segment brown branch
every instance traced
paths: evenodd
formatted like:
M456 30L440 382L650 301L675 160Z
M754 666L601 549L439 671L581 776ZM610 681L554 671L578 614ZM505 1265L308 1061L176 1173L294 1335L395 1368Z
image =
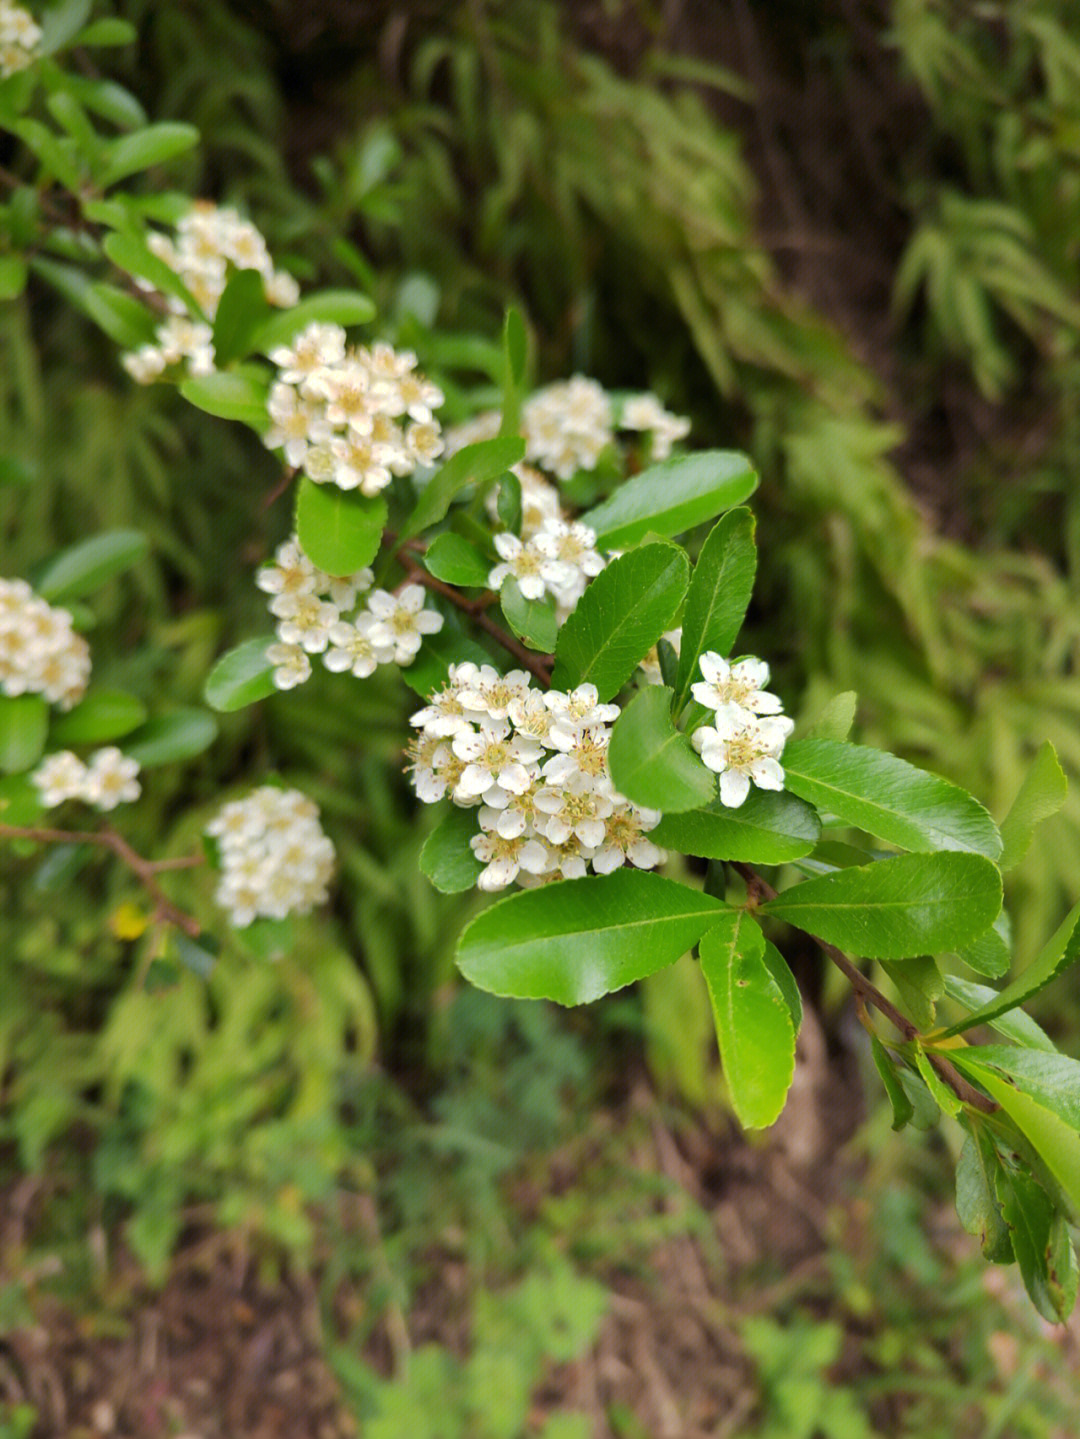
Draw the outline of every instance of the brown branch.
M910 1042L921 1043L923 1037L917 1026L896 1007L839 948L811 934L814 941L847 978L855 993L857 1005L875 1007ZM930 1063L962 1102L985 1113L994 1113L999 1106L967 1081L944 1055L931 1049L923 1048ZM776 899L777 891L748 865L732 860L732 866L746 882L749 894L754 901Z
M147 860L136 852L120 834L109 828L96 831L72 831L43 827L12 826L0 823L0 838L23 839L41 843L62 843L87 844L110 850L134 873L154 901L155 907L152 922L164 921L180 928L193 939L198 937L202 927L194 917L181 910L170 901L157 882L156 875L163 871L195 867L205 862L200 854L156 861Z

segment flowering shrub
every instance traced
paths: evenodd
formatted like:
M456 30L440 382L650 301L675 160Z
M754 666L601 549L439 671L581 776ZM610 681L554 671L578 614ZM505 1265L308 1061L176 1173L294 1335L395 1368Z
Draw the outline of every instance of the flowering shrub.
M420 856L423 871L442 892L513 890L472 919L458 941L458 965L470 982L501 995L586 1004L696 952L707 984L732 1109L746 1127L768 1127L781 1113L793 1074L802 1000L780 948L789 926L803 930L848 979L898 1126L940 1112L964 1127L956 1197L961 1218L991 1260L1016 1260L1039 1312L1057 1320L1073 1308L1080 1276L1066 1225L1080 1214L1080 1063L1062 1055L1020 1006L1080 955L1080 905L1069 914L1033 963L998 989L969 978L1005 980L1011 964L1001 879L1064 798L1064 774L1047 744L1000 827L971 794L886 752L850 742L855 697L839 695L814 724L797 727L770 690L768 662L736 650L755 579L754 468L741 453L678 450L690 427L649 394L615 396L585 376L530 391L526 325L513 310L505 322L502 408L444 433L438 415L445 396L408 351L348 333L376 319L370 299L351 290L302 293L246 218L202 201L128 194L116 186L197 143L190 126L143 124L92 77L67 85L56 56L67 43L123 38L105 22L84 28L87 6L64 0L41 28L0 4L0 121L36 159L38 191L79 220L80 235L13 200L4 212L3 288L17 295L31 269L85 311L124 351L123 365L138 382L172 382L196 408L250 427L282 458L283 485L295 489L294 533L253 577L277 625L220 657L205 682L208 705L227 713L304 682L314 654L347 685L393 665L421 701L400 739L417 799L444 809ZM138 801L142 769L192 758L216 738L213 716L192 710L151 717L134 696L92 685L89 648L76 627L84 597L143 553L142 537L121 531L95 536L42 564L34 586L10 577L0 587L0 834L33 855L52 842L109 849L151 896L153 931L182 935L181 957L203 973L213 961L213 922L179 909L163 889L169 868L216 867L216 900L232 928L251 930L322 902L332 882L334 850L308 797L266 783L224 806L208 827L206 854L160 861L137 854L119 829L43 827L44 810L76 798L103 810ZM1007 1042L971 1044L966 1035L986 1025ZM42 83L49 121L31 116Z

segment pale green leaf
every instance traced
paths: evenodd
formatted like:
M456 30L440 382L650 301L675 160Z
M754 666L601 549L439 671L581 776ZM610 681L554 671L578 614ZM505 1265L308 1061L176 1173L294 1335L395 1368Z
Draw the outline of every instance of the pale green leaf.
M0 694L0 770L5 774L16 774L33 768L44 753L49 721L49 706L41 694L25 694L14 696Z
M842 742L847 741L855 718L858 697L854 691L845 691L834 696L803 737L809 739L822 739Z
M108 148L105 169L101 179L102 186L106 188L131 175L141 172L186 152L198 144L200 138L199 131L190 124L166 121L153 124L115 139Z
M264 430L269 424L267 405L270 378L268 372L257 366L251 365L229 371L216 371L203 375L192 375L181 381L179 388L184 398L195 407L214 416L242 422L257 430Z
M184 707L149 720L126 739L123 747L125 754L137 760L143 769L190 759L204 752L217 738L219 727L215 717L203 709Z
M503 614L512 632L529 647L548 655L554 651L559 629L553 600L549 595L541 600L530 600L523 595L516 580L511 575L504 580L500 593L500 603Z
M145 535L133 530L121 529L101 532L62 551L44 563L34 577L34 590L51 603L64 602L83 597L133 565L147 553L148 545Z
M988 1023L999 1015L1024 1003L1080 957L1080 903L1070 912L1035 960L992 1001L981 1007L948 1030L949 1035L959 1033L977 1024Z
M382 496L366 497L353 491L344 491L333 485L318 485L306 476L301 479L297 492L295 526L302 549L316 566L333 576L348 576L368 566L378 552L387 521L387 503Z
M376 309L371 299L358 291L335 290L317 292L307 296L288 309L274 315L262 322L251 338L250 344L251 350L268 355L277 347L288 345L310 324L315 322L334 323L346 328L358 324L368 323L375 317Z
M248 640L221 656L211 670L204 687L204 697L211 707L220 712L232 712L274 694L273 667L266 655L267 647L274 642L272 637Z
M649 532L673 538L744 502L757 487L757 476L746 456L730 451L703 451L675 457L652 466L626 481L613 495L580 518L596 532L598 546L605 549L625 549L640 542Z
M1056 1047L1036 1021L1022 1009L1016 1008L997 1015L985 1023L1019 1045L1051 1053L1057 1053ZM969 1010L981 1009L994 1005L999 993L991 987L974 983L953 975L945 975L944 980L945 992L954 1000Z
M1014 1257L1009 1228L1004 1219L998 1197L998 1179L1002 1166L992 1139L980 1120L975 1122L965 1139L958 1161L956 1180L956 1206L959 1219L966 1232L978 1238L983 1257L991 1262L1010 1263Z
M1060 810L1066 797L1067 781L1052 744L1046 740L1039 750L1001 827L1003 847L999 865L1003 871L1011 869L1023 859L1029 848L1037 826Z

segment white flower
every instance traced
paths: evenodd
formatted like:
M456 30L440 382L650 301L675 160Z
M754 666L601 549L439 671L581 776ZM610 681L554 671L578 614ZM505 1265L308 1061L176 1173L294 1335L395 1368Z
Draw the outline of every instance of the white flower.
M39 692L50 703L68 710L81 699L88 684L91 668L90 650L85 639L74 631L71 614L65 609L55 608L39 597L22 580L0 580L0 693L10 696Z
M691 685L692 696L704 706L716 710L734 705L749 714L774 715L781 711L782 705L778 697L763 690L769 679L769 668L767 663L755 657L747 657L731 665L718 653L707 651L701 655L699 663L704 679Z
M316 568L315 575L315 592L322 597L325 597L341 611L347 611L355 607L358 593L364 592L371 588L374 578L372 570L366 567L348 575L334 576Z
M324 654L324 663L327 669L338 672L349 670L356 677L365 678L371 675L379 664L386 664L392 662L394 651L390 644L376 644L372 638L372 631L379 623L373 614L367 612L359 615L354 622L340 620L332 624L328 632L331 648Z
M41 803L47 808L52 808L69 799L78 799L84 797L86 782L86 764L71 751L65 750L47 756L31 775L32 783L39 789Z
M512 735L510 723L501 723L479 731L459 730L452 739L452 749L456 757L466 763L455 791L455 795L466 800L483 797L490 804L487 794L496 786L511 794L522 794L529 788L537 772L533 767L543 751L541 745L524 734Z
M277 548L273 564L262 567L256 574L256 585L263 591L272 595L290 594L295 595L315 593L317 588L317 570L302 549L297 538L294 536Z
M673 443L686 437L691 427L689 419L675 415L665 409L655 395L647 393L629 397L625 402L619 422L619 429L651 432L651 458L655 461L663 460L670 454Z
M522 427L526 442L526 459L553 473L561 480L569 480L577 470L595 468L599 455L613 439L611 400L599 384L579 374L566 381L556 383L538 391L527 400L522 409Z
M749 793L751 781L760 788L779 790L783 788L784 772L778 760L794 724L787 716L770 716L759 719L734 704L716 711L714 726L700 726L692 736L692 742L707 767L720 775L719 790L721 802L728 807L740 807Z
M523 596L531 600L542 600L546 592L544 569L550 562L546 556L532 544L525 544L516 536L508 532L497 534L494 538L495 547L503 562L493 568L488 577L488 586L498 592L506 579L512 576L517 582Z
M100 810L111 810L122 802L130 802L139 798L141 787L137 779L140 768L138 761L125 755L116 746L108 746L98 750L91 756L85 779L83 798Z
M594 684L586 683L568 693L550 690L544 698L553 716L548 742L551 747L566 750L572 749L580 732L587 728L612 722L619 716L619 705L598 702L598 693Z
M307 680L311 673L311 664L308 655L300 645L293 643L274 643L266 649L266 657L274 667L272 677L274 685L279 689L285 690L293 688Z
M272 423L263 436L263 441L268 449L282 448L288 465L299 467L303 465L312 446L324 443L330 438L333 429L319 404L314 400L303 397L293 385L278 381L271 389L267 407Z
M517 877L520 869L535 875L544 874L550 866L549 850L537 840L523 835L508 837L496 831L486 831L472 837L469 843L476 857L487 866L477 879L477 887L485 892L504 888Z
M628 861L637 868L650 869L664 862L666 853L645 837L646 832L656 827L662 817L661 812L626 804L617 806L606 819L605 836L592 860L593 870L599 874L611 873Z
M653 647L641 662L639 668L647 684L661 684L663 681L657 645ZM677 657L680 654L682 631L680 627L665 633L661 638L672 646Z
M483 725L490 721L500 723L506 720L513 705L524 700L529 692L529 674L522 670L511 671L503 676L491 665L458 667L457 683L461 705Z
M280 621L277 627L279 637L286 645L299 645L309 653L320 653L326 650L332 626L340 620L340 613L336 606L314 594L279 594L271 601L270 610Z
M403 587L396 596L380 589L373 590L367 597L368 607L380 623L371 629L369 637L374 645L393 647L393 661L401 666L410 664L420 649L424 636L437 633L443 628L444 617L436 611L424 609L424 590L419 584L410 584Z
M536 792L533 801L537 814L534 824L537 832L555 846L564 845L572 836L588 849L596 849L605 839L605 822L614 808L609 785L596 787L583 775L575 774L560 783L558 787L546 786Z
M319 825L317 807L302 793L264 785L243 799L227 803L205 829L218 843L223 866L215 899L229 912L232 925L243 928L259 916L282 919L291 912L303 914L325 899L335 860L334 847Z
M440 736L422 732L406 746L407 766L418 798L425 803L436 803L449 792L454 794L455 802L466 806L475 803L475 799L457 799L456 789L466 766L453 752L449 742Z
M322 368L337 364L344 358L346 335L342 327L333 323L312 322L295 335L291 343L274 349L270 353L270 359L279 369L279 379L290 384L302 384Z

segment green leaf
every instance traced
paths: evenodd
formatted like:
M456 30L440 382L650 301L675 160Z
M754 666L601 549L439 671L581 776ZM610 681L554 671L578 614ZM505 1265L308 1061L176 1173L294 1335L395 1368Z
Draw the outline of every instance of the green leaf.
M28 267L25 259L22 255L6 254L0 256L0 301L8 301L17 298L25 288L28 276Z
M158 320L139 300L120 289L104 282L97 282L88 286L82 298L81 309L106 334L117 343L128 349L134 349L153 340Z
M786 787L823 811L903 849L917 852L940 851L969 851L995 860L1001 852L1001 838L987 810L967 792L888 753L873 748L827 739L804 739L788 743L783 754Z
M609 875L562 881L515 894L494 904L469 924L458 943L457 964L467 979L482 989L504 996L549 999L564 1005L585 1004L670 965L689 949L727 908L721 901L650 872L624 869Z
M197 942L182 931L176 930L172 937L171 951L184 966L205 980L212 974L216 961L216 946L212 947L212 941L204 936L201 942Z
M847 740L854 722L858 697L854 691L846 691L838 694L831 699L804 737L808 739L822 739L843 742Z
M146 720L146 707L140 699L126 692L113 690L92 690L72 710L54 718L50 735L50 744L62 748L75 744L101 744L119 739L139 727Z
M114 232L104 238L102 246L107 256L121 269L132 275L148 280L160 292L180 300L192 316L201 316L201 309L177 273L162 259L151 251L142 237L131 233Z
M531 648L549 655L554 650L559 629L552 597L547 596L542 600L533 600L525 598L513 576L509 576L504 580L500 593L500 603L503 615L514 634Z
M91 0L62 0L59 4L52 5L43 11L41 17L42 36L38 46L38 53L44 56L52 54L73 41L85 25L92 7Z
M503 375L500 435L512 435L518 433L520 422L521 394L527 360L528 338L524 321L519 310L512 306L507 309L503 330Z
M41 694L28 694L9 696L0 694L0 771L6 774L20 773L34 767L44 752L49 723L49 706Z
M934 1024L937 1001L945 991L944 977L933 958L927 955L917 955L900 960L882 961L882 966L898 990L900 998L910 1017L920 1029L929 1030Z
M137 32L134 26L128 22L120 19L106 17L93 22L80 31L76 37L76 43L85 47L119 46L134 43L137 37Z
M1001 827L1003 846L999 867L1004 871L1011 869L1023 859L1030 846L1035 828L1060 810L1066 797L1067 781L1052 744L1046 740L1039 750Z
M260 272L254 269L238 269L231 274L219 302L213 324L213 341L216 367L222 369L252 352L252 336L271 310L265 297L264 280Z
M671 624L684 598L689 580L689 561L683 549L666 543L647 544L612 561L591 583L560 630L555 652L556 664L551 683L557 688L568 690L587 682L595 684L601 701L607 701L627 682L640 662Z
M763 955L763 962L777 984L788 1007L796 1037L801 1029L803 1018L803 1007L801 994L796 981L786 960L770 941L766 939Z
M504 529L515 535L520 535L522 526L523 502L521 483L517 475L509 471L499 481L496 499L496 511L498 519Z
M892 1128L895 1132L902 1129L914 1118L914 1108L900 1079L896 1064L876 1035L871 1035L872 1052L875 1064L881 1078L893 1110Z
M1018 1008L1007 1011L986 1022L993 1028L1024 1047L1056 1054L1057 1049L1041 1027L1023 1010ZM971 1010L993 1005L999 993L990 987L974 983L952 975L945 975L944 988L949 997Z
M455 496L468 486L487 484L523 458L525 441L517 436L501 436L464 447L453 455L437 472L422 491L416 505L399 533L402 540L411 538L444 519Z
M332 322L347 328L353 325L369 323L376 315L376 307L368 296L354 290L328 290L310 294L289 309L274 315L259 326L251 340L251 350L267 355L277 347L290 344L299 333L313 322Z
M789 1007L764 961L764 937L760 929L745 911L729 911L702 937L699 947L701 967L708 987L725 1077L735 1113L744 1128L765 1128L774 1123L782 1111L794 1072L796 1035Z
M147 116L141 104L131 92L113 81L92 79L85 77L73 77L69 75L66 79L68 84L75 84L77 95L87 109L122 129L133 129L147 124Z
M619 487L612 496L579 518L596 531L598 548L625 549L641 541L648 532L674 537L744 502L757 487L758 478L746 456L732 451L703 451L669 459L646 469Z
M71 193L78 194L83 182L83 173L76 144L69 138L59 136L51 129L35 119L23 119L10 123L9 127L37 157L47 173L57 180Z
M23 773L0 778L0 823L16 826L29 826L35 824L45 811L38 788L33 784L28 774Z
M202 411L221 418L240 421L257 430L264 430L269 422L267 403L269 388L269 375L259 367L251 366L230 371L216 371L209 374L190 376L181 381L179 388L183 397Z
M273 641L272 637L247 640L221 656L210 671L204 687L204 697L211 707L220 712L232 712L263 699L275 693L272 663L266 658L266 650Z
M47 561L35 574L34 589L51 604L83 597L138 562L148 551L148 540L138 531L119 529L99 533L62 551Z
M965 1139L958 1161L956 1180L956 1206L959 1219L966 1232L978 1238L983 1257L991 1262L1010 1263L1014 1257L1009 1228L1004 1219L997 1195L1002 1165L992 1138L982 1123L975 1121Z
M1003 910L989 929L969 944L955 951L956 957L973 970L989 978L999 978L1007 974L1012 962L1011 947L1007 913Z
M771 792L753 788L741 807L729 808L716 799L705 809L665 816L649 836L655 843L682 853L707 858L770 865L782 864L809 854L818 842L821 830L816 812L801 800L784 792Z
M960 1033L976 1024L987 1023L998 1016L1025 1003L1027 999L1048 985L1059 974L1080 957L1080 903L1073 908L1037 957L1015 980L997 995L996 999L980 1008L945 1032L949 1035Z
M763 911L856 954L871 958L903 958L952 948L971 939L991 924L1001 905L1001 878L994 864L980 855L944 851L933 855L903 855L848 869L797 884L763 906Z
M369 565L378 552L387 520L387 503L381 496L367 497L354 492L346 492L333 485L318 485L305 476L301 479L297 494L295 524L301 547L316 566L335 576L349 575Z
M434 635L425 636L417 655L410 665L401 667L401 678L424 700L448 680L450 665L470 661L479 665L495 663L491 654L462 631L453 614L447 614L442 631Z
M682 625L678 678L676 684L676 715L682 710L690 693L691 683L700 678L698 662L703 652L714 651L727 656L742 625L753 589L757 557L754 538L755 520L751 510L738 508L723 516L706 538L695 566L688 590Z
M608 762L613 783L619 792L638 805L671 813L694 809L709 803L716 793L716 779L694 752L687 737L676 729L671 718L672 690L663 686L651 685L638 692L622 712L613 727L608 754Z
M107 161L101 180L102 187L107 188L132 175L146 170L186 152L196 146L201 138L199 132L193 125L177 122L159 122L115 139L109 147Z
M465 587L486 588L493 564L468 540L452 531L435 536L422 559L424 566L434 576L448 583Z
M470 839L479 832L476 810L451 805L442 820L427 838L420 853L420 868L435 888L444 893L457 893L474 888L479 877L485 866L475 855L469 844Z
M192 707L185 707L149 720L127 739L123 747L125 754L138 761L143 769L190 759L202 753L214 743L220 729L214 716L204 710Z
M1006 1172L1003 1168L996 1173L1004 1220L1009 1229L1012 1245L1027 1292L1038 1312L1051 1323L1065 1322L1075 1305L1080 1274L1065 1223L1046 1193L1033 1177L1019 1171Z
M946 1114L956 1118L964 1107L957 1095L939 1076L931 1061L923 1049L916 1048L914 1057L919 1073L938 1107Z
M282 919L257 918L246 926L235 931L236 938L244 948L261 960L271 962L280 960L287 956L295 945L295 930L290 916Z
M94 855L93 845L79 843L61 844L51 843L47 847L41 862L34 874L32 882L35 890L41 893L55 892L67 886L88 864Z

